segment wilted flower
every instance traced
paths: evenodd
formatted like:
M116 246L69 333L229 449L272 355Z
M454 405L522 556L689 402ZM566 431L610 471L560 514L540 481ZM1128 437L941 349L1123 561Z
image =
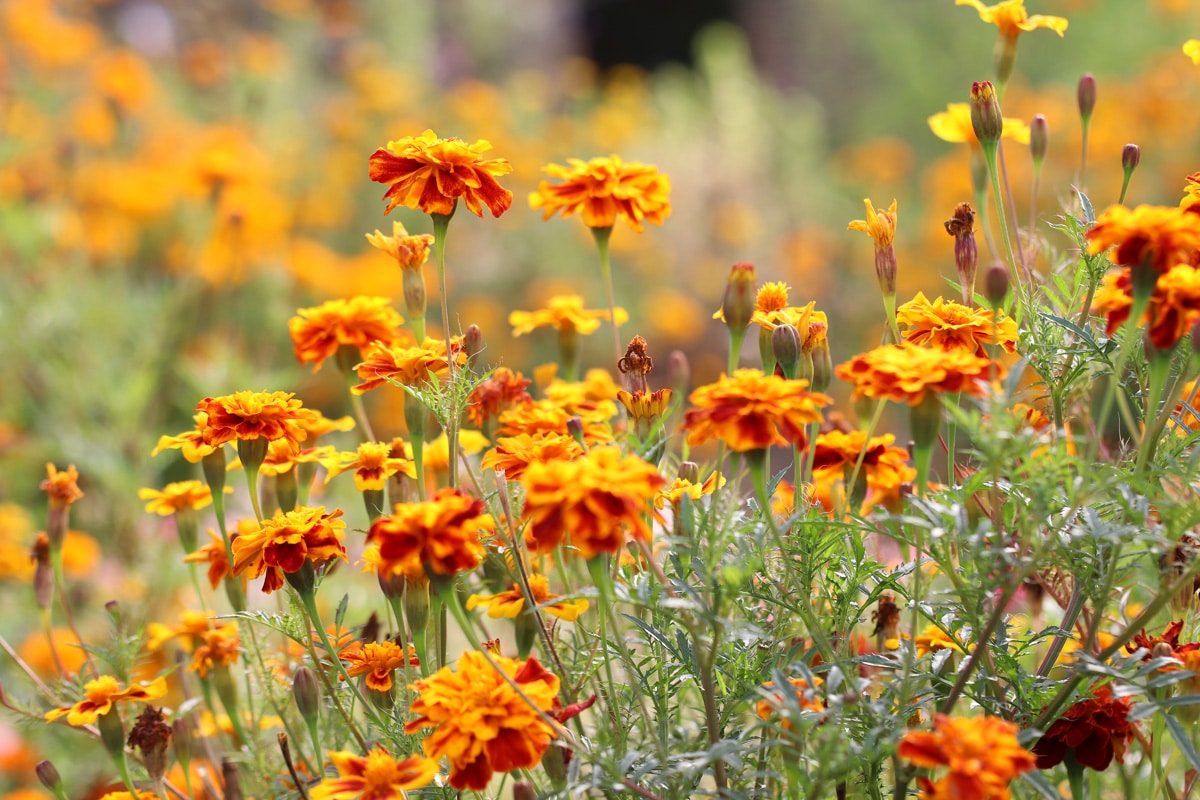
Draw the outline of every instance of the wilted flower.
M383 197L388 201L385 214L399 204L429 214L452 215L461 196L470 211L482 218L482 208L485 204L494 217L498 217L511 207L512 193L499 185L495 177L510 173L512 168L508 161L501 159L484 159L481 155L493 147L484 139L470 145L458 138L441 139L431 130L425 130L421 135L388 142L386 146L375 151L370 158L369 175L372 181L391 185Z
M658 172L656 167L635 162L624 163L617 155L589 160L569 159L568 166L552 164L544 168L546 173L562 182L556 185L543 180L529 198L531 209L542 210L547 220L560 211L565 218L579 212L588 228L611 228L618 218L623 218L634 231L643 231L645 220L660 226L671 211L669 200L670 183L667 176Z

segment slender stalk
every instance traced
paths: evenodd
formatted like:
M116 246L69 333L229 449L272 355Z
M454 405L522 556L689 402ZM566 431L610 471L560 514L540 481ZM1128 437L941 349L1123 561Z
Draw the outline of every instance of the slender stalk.
M1008 228L1005 207L1001 195L997 162L997 147L996 142L982 145L989 174L994 203L997 210L997 215L1002 233L1010 271L1018 285L1018 291L1022 286L1022 277L1018 271L1018 263L1015 256ZM1016 296L1020 296L1019 290Z
M614 287L609 248L609 241L612 230L612 226L591 228L598 252L602 276L605 282L612 330L614 351L613 358L615 363L621 359L622 351L618 319L616 311Z
M448 215L432 214L434 231L434 247L438 271L440 299L447 354L448 370L447 383L453 385L458 369L457 358L452 345L452 331L448 308L445 261L445 240L452 213ZM445 426L450 464L456 464L458 448L459 421L452 407L447 413ZM457 488L459 480L457 469L450 469L449 482L451 488ZM423 484L418 490L424 492Z

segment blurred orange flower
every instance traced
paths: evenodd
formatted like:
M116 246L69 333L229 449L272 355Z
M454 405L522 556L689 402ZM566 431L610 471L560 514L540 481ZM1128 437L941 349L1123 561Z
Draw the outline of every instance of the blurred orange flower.
M1096 255L1112 247L1116 248L1108 257L1118 265L1129 267L1147 266L1161 273L1181 264L1196 264L1200 245L1200 209L1182 209L1178 207L1141 205L1131 209L1117 204L1103 211L1086 235L1088 254Z
M1188 265L1178 265L1158 276L1146 311L1138 324L1148 325L1147 337L1154 347L1164 350L1172 348L1187 334L1200 318L1200 270ZM1132 268L1127 268L1118 273L1107 275L1098 288L1093 301L1092 312L1106 315L1106 334L1111 336L1127 321L1132 309Z
M999 345L1008 353L1014 353L1018 334L1016 322L1000 312L998 319L991 310L968 307L939 297L931 302L919 291L915 298L897 308L896 317L899 326L911 326L902 333L904 340L923 346L944 349L961 349L982 356L986 355L984 344Z
M1027 32L1042 28L1052 30L1062 37L1069 24L1065 18L1046 15L1029 16L1024 6L1024 0L1004 0L993 6L987 6L980 0L956 0L956 5L968 5L976 9L983 21L997 26L1002 37L1015 41L1022 32Z
M533 311L511 311L508 320L513 329L512 336L518 337L540 327L553 327L560 331L573 332L586 335L598 330L601 319L606 320L610 319L609 310L584 310L583 305L583 298L577 295L561 295L552 297L548 300L546 308ZM616 307L615 311L618 326L628 321L628 314L624 308Z
M398 761L383 749L377 747L363 757L347 751L329 752L329 758L337 772L337 777L326 777L308 792L314 800L405 800L407 792L428 785L440 770L435 760L415 755Z
M949 772L935 783L926 778L921 779L923 797L959 797L983 800L1006 800L1010 797L1009 784L1014 777L1035 768L1034 754L1020 746L1017 739L1018 725L999 718L987 716L969 719L954 718L938 713L933 720L933 731L910 731L901 739L896 755L919 767L927 768L948 767Z
M46 463L47 478L40 485L40 489L46 493L52 508L65 509L84 496L77 483L79 474L75 466L70 464L67 470L60 472L53 463Z
M696 444L715 439L723 442L735 452L744 452L793 443L803 445L806 440L805 425L822 420L821 409L833 402L826 394L807 391L808 380L790 380L774 375L767 375L756 369L738 369L732 377L723 375L716 383L697 388L688 399L696 407L687 411L682 428L688 431L688 443Z
M294 393L241 391L230 395L206 398L197 405L197 411L207 415L201 433L204 444L215 447L236 440L252 440L263 438L269 441L286 439L294 451L299 449L299 443L308 437L300 423L303 413L301 401L294 398Z
M403 224L398 220L393 222L393 232L391 236L381 233L378 229L372 234L366 234L366 238L371 245L396 259L399 266L404 270L419 269L427 262L434 237L429 234L410 235Z
M801 712L814 712L821 713L825 711L825 706L815 689L822 684L821 678L814 678L816 686L812 686L805 678L792 678L787 681L794 690L795 702ZM756 711L759 719L768 720L772 715L784 713L788 710L788 701L781 692L768 692L769 697L758 701ZM785 715L782 724L785 730L792 730L792 721ZM776 686L772 680L762 685L765 690L772 690Z
M580 211L584 222L589 228L612 228L618 218L623 218L634 231L643 231L645 220L660 226L671 211L669 199L670 182L667 176L658 172L656 167L635 162L624 163L617 155L598 157L586 162L580 159L568 159L568 166L550 164L543 169L547 174L562 181L556 185L543 180L529 199L532 210L543 210L545 221L560 211L565 219Z
M531 572L528 577L530 591L535 605L543 612L559 619L573 622L590 607L587 599L565 600L549 591L549 582L545 575ZM501 618L516 618L526 606L525 595L519 583L512 583L512 590L490 595L473 594L467 599L466 610L470 611L478 607L487 608L489 617L496 619Z
M389 298L356 296L348 299L335 299L315 307L297 309L297 315L289 320L288 327L297 360L302 364L314 363L314 372L319 370L326 359L336 356L342 347L353 347L359 351L358 356L374 342L378 341L386 345L393 345L400 335L399 327L404 321L401 315L391 307Z
M406 458L393 455L393 443L365 442L359 445L356 452L335 453L321 461L328 471L326 483L338 474L354 469L355 486L358 491L381 490L385 488L388 479L398 474L403 474L411 478L417 477L415 467L411 461Z
M838 480L848 480L849 473L861 459L861 470L866 480L868 488L883 492L891 491L916 477L915 469L908 465L908 450L892 446L896 438L890 434L868 438L865 431L857 430L848 432L832 430L819 434L813 445L813 479L819 482Z
M555 460L569 460L583 454L583 449L573 437L564 433L541 431L531 434L523 433L515 436L498 438L496 447L484 454L481 464L481 469L503 470L509 480L517 480L522 476L530 464Z
M966 393L981 397L989 377L1003 377L1004 365L962 350L934 350L906 342L878 347L838 366L835 371L838 377L854 385L854 398L886 399L918 406L929 393Z
M527 390L531 382L528 378L505 367L498 367L485 379L479 383L468 398L467 414L469 419L476 427L483 429L489 421L498 417L500 413L514 406L528 406L532 404L532 398Z
M482 218L482 206L486 205L493 217L498 217L511 207L512 193L499 185L495 178L510 173L512 166L504 159L485 160L481 156L493 146L484 139L470 145L458 138L441 139L431 130L426 129L421 135L388 142L386 146L375 151L369 159L369 177L375 182L391 184L383 198L388 201L385 214L399 204L429 214L452 215L461 196L470 211Z
M274 517L264 521L257 531L238 536L232 543L233 556L232 574L236 576L248 570L250 581L266 574L262 589L264 593L270 593L282 587L284 573L297 573L308 560L316 562L338 558L347 559L346 552L341 542L345 523L341 518L343 512L339 508L327 514L323 507L302 507L292 511L277 511Z
M406 563L420 562L430 574L448 576L477 567L486 553L481 538L495 529L495 523L482 501L456 489L447 488L440 491L430 501L400 504L389 514L374 521L368 534L368 540L379 544L380 574L393 575L404 571Z
M393 685L392 672L407 663L411 666L419 666L419 661L412 648L405 648L391 641L367 642L358 650L344 654L340 657L346 663L348 676L355 677L366 674L366 688L378 692L389 692Z
M1061 717L1052 724L1035 744L1033 750L1037 757L1037 768L1048 769L1062 762L1070 751L1080 765L1100 772L1108 768L1114 756L1121 763L1129 740L1133 737L1134 725L1128 718L1132 708L1131 698L1114 698L1110 687L1106 685L1094 690L1091 698L1077 702L1066 710Z
M200 635L200 641L194 651L187 671L196 671L201 678L206 678L215 667L232 665L237 662L240 656L240 641L237 622L214 627Z
M458 660L453 671L448 666L409 687L420 694L410 709L419 717L405 725L405 732L411 734L426 728L434 729L422 742L425 754L434 760L446 756L450 763L449 783L453 788L483 791L489 784L494 773L535 767L554 738L555 731L543 718L552 708L559 689L559 679L544 669L534 656L525 661L494 656L495 668L479 651L468 651ZM510 685L510 681L520 687L521 695Z
M128 701L133 702L148 702L165 695L167 690L165 678L161 677L146 685L133 685L123 689L115 677L103 675L84 684L85 698L72 706L51 710L45 714L46 721L54 721L66 715L69 725L76 726L94 724L99 716L109 713L117 703Z
M205 633L213 629L212 619L205 613L190 610L186 610L182 613L180 625L170 626L162 623L152 622L145 627L146 640L145 645L148 651L155 652L161 649L165 643L173 639L178 639L180 647L187 652L192 652Z

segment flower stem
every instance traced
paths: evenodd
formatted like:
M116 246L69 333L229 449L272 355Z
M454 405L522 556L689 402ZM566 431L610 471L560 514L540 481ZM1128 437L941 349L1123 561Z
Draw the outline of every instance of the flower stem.
M999 175L997 163L997 147L995 142L982 144L983 151L987 165L997 217L1002 231L1010 272L1018 285L1019 290L1022 286L1022 277L1017 268L1017 264L1007 224L1007 218L999 184ZM1014 296L1020 296L1020 290Z
M605 282L611 323L612 323L614 353L613 357L614 363L622 358L622 351L618 320L616 312L615 298L609 249L609 241L612 230L612 226L591 228L592 233L597 247L602 275Z
M457 356L454 352L452 344L452 332L448 308L445 261L445 243L449 223L454 211L447 215L431 214L434 230L434 244L439 280L439 290L447 355L448 369L447 382L452 385L456 377L457 367ZM449 471L449 483L451 488L457 488L459 481L457 462L459 421L452 406L447 413L445 424L448 445L449 461L453 468ZM419 491L424 492L423 481Z

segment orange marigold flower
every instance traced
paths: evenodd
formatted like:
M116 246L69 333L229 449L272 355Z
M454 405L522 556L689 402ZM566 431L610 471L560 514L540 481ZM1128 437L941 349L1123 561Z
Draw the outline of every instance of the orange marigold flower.
M868 438L866 432L857 430L848 432L835 429L818 435L813 445L813 478L819 482L842 479L847 480L861 458L861 472L865 477L868 488L883 492L888 492L915 478L917 471L908 465L908 453L906 449L892 446L896 438L890 434Z
M448 757L451 768L448 781L454 788L481 791L487 787L494 773L535 767L555 736L555 731L542 717L552 709L559 687L559 679L544 669L534 656L524 661L495 656L493 660L503 675L479 651L469 651L459 659L454 670L446 667L409 687L420 694L410 709L419 717L405 725L405 732L411 734L428 727L434 729L422 742L425 754L432 759ZM520 687L522 693L518 694L509 681Z
M500 437L528 435L535 436L541 433L569 436L568 421L578 415L583 425L583 437L589 445L611 441L613 436L606 420L616 411L610 401L607 405L593 406L591 410L562 408L552 400L537 400L532 405L509 408L498 417L499 427L496 432Z
M1109 257L1116 264L1127 267L1147 266L1162 274L1180 264L1194 264L1200 244L1200 210L1186 210L1176 207L1141 205L1133 209L1115 204L1103 212L1086 235L1089 254L1095 255L1115 246Z
M353 453L347 452L335 453L321 461L328 471L326 483L338 474L354 469L355 486L358 491L383 490L389 478L401 473L411 478L417 477L415 467L409 459L393 455L393 443L365 442L358 446L357 451Z
M399 326L403 324L403 317L390 306L390 298L357 296L352 298L330 300L319 306L297 309L297 315L288 320L288 328L297 360L302 364L314 363L314 372L318 371L326 359L336 356L341 347L356 347L360 355L375 341L392 346L400 336Z
M373 522L367 540L379 544L380 573L391 575L404 571L405 564L414 560L424 565L426 571L433 575L448 576L472 569L479 565L485 553L482 536L494 530L496 524L481 500L455 489L445 488L428 501L398 505L391 515L382 516Z
M967 653L968 651L965 645L947 633L941 628L933 624L928 624L920 635L913 640L917 656L921 657L927 654L944 650L951 650L961 653Z
M1018 725L999 718L987 716L969 719L952 718L944 714L936 714L932 731L911 731L902 738L896 754L920 767L929 768L947 767L949 771L935 783L922 778L922 797L955 798L978 798L982 800L1007 800L1010 796L1009 785L1013 778L1035 768L1034 754L1020 746L1017 739Z
M211 586L215 590L219 587L221 580L230 573L230 567L224 542L216 533L209 529L210 543L185 556L183 560L185 563L208 564L207 577ZM251 530L256 529L258 524L252 523Z
M703 483L693 483L685 478L678 477L656 495L654 499L655 507L661 509L668 503L677 508L686 494L693 501L698 501L703 495L710 495L719 487L726 483L725 477L715 470Z
M324 445L317 447L306 447L293 452L287 440L280 439L269 443L268 448L259 469L260 476L277 476L286 474L298 465L323 463L327 460L336 457L338 451L333 445ZM241 465L240 458L229 464L230 469Z
M976 147L980 146L973 127L971 117L971 107L969 103L949 103L946 111L935 114L928 118L928 123L934 135L945 141L953 143L968 143ZM1029 144L1031 130L1023 120L1003 118L1002 138L1012 140L1020 144Z
M333 432L347 432L354 429L356 423L354 418L348 415L335 419L326 418L319 410L311 408L303 408L299 421L299 425L306 433L307 437L305 441L312 446L318 438Z
M645 519L646 506L667 483L654 466L633 455L623 457L615 447L600 446L571 461L562 460L530 463L521 480L526 492L524 515L530 521L525 536L531 551L548 552L560 544L568 533L572 544L584 559L590 559L600 553L617 553L629 535L648 542L653 534Z
M383 198L388 201L385 214L399 204L429 214L450 215L455 211L458 199L462 197L469 211L482 218L482 206L486 205L493 217L498 217L510 208L513 194L499 185L495 178L513 171L508 161L501 159L485 159L480 156L493 147L484 139L470 145L458 138L441 139L431 130L426 129L421 135L388 142L386 146L375 151L369 159L369 177L375 182L391 184Z
M544 612L559 619L574 622L580 614L588 609L589 603L586 599L566 600L550 592L547 576L537 573L530 573L528 577L530 591L535 605ZM495 619L517 617L525 607L525 595L519 583L512 583L512 590L490 595L473 594L467 599L466 608L469 612L478 606L488 608L488 616Z
M383 385L394 382L413 387L418 387L438 380L447 375L450 370L445 341L427 337L422 344L391 347L381 342L373 343L364 356L364 360L354 368L362 382L351 389L354 394L362 394ZM465 355L461 349L461 337L456 337L450 342L458 364L465 364Z
M512 335L518 337L540 327L553 327L559 331L564 331L587 335L597 330L600 325L599 320L610 320L610 313L607 309L587 310L583 309L583 298L578 295L560 295L549 298L546 308L533 311L512 311L507 319L513 328ZM628 314L623 307L616 307L615 311L618 325L628 322Z
M623 218L634 231L642 232L645 220L660 226L671 211L669 199L670 180L653 166L634 162L624 163L620 157L613 155L607 158L598 157L586 162L580 159L568 159L568 166L550 164L543 169L547 174L562 181L556 185L543 180L529 198L531 209L543 211L545 221L560 211L565 219L580 211L584 222L589 228L612 228L618 218Z
M877 249L885 249L893 246L897 221L897 203L895 199L887 210L876 211L870 199L865 199L866 220L853 220L848 224L847 229L866 233L874 242Z
M718 382L697 388L688 399L696 408L687 411L682 428L689 431L688 442L693 445L717 438L735 451L743 452L792 443L802 444L806 441L805 425L822 420L821 408L830 404L833 400L825 394L807 391L808 380L789 380L754 369L739 369L731 376L722 375Z
M794 690L794 702L801 712L812 712L823 713L825 709L824 701L816 694L816 687L822 684L821 678L814 678L816 686L811 685L805 678L792 678L787 681ZM792 722L788 714L789 702L782 692L768 692L767 697L758 701L756 711L760 719L767 720L773 715L779 714L783 716L782 725L785 730L792 730ZM763 685L764 690L771 690L776 686L772 680Z
M204 444L214 447L236 440L251 440L263 438L269 441L285 438L294 450L299 450L299 442L306 440L307 434L298 422L302 416L302 402L294 397L294 393L241 391L230 395L206 398L197 405L197 410L207 415L201 433Z
M202 482L195 480L168 483L161 491L150 488L139 489L138 495L140 499L149 501L144 508L147 513L155 513L161 516L171 516L184 509L198 510L212 504L212 490ZM229 493L233 491L231 487L226 487L225 491Z
M45 714L45 720L54 721L66 715L69 725L76 726L94 724L100 716L111 712L115 704L123 702L149 702L166 694L167 689L165 677L160 677L145 685L133 685L123 689L115 677L103 675L84 684L85 698L72 706L51 710Z
M1135 724L1128 719L1133 704L1130 698L1114 698L1110 687L1106 685L1094 690L1091 698L1075 703L1049 727L1033 748L1039 769L1048 769L1062 762L1070 750L1080 765L1099 771L1106 770L1114 756L1121 762L1127 745L1133 734Z
M84 496L77 483L79 475L75 466L71 465L64 471L59 471L53 463L46 463L47 478L40 485L40 489L46 493L52 508L65 509Z
M1183 620L1178 620L1170 623L1161 636L1155 636L1147 635L1144 629L1123 647L1127 653L1132 654L1140 650L1144 651L1143 660L1148 661L1157 657L1156 647L1161 654L1161 645L1165 645L1171 658L1181 659L1185 653L1200 651L1200 643L1180 643L1179 638L1183 629ZM1162 668L1164 672L1179 669L1172 666Z
M601 421L609 419L618 412L614 402L620 389L608 371L603 369L590 369L582 381L566 381L558 379L553 380L543 389L546 399L571 414L578 415L586 421L590 420Z
M985 391L990 370L997 377L1003 377L1003 365L963 350L935 350L906 343L881 346L836 367L836 376L854 385L854 398L867 397L919 405L929 393L967 393L978 397Z
M368 689L378 692L389 692L393 685L392 672L407 663L411 666L419 666L419 662L412 648L405 648L391 641L367 642L358 650L341 656L346 665L348 674L353 678L365 674Z
M329 752L329 758L337 772L337 777L327 777L308 791L313 800L405 800L408 792L425 786L432 782L439 770L437 761L416 754L399 761L378 746L364 757L348 751Z
M170 626L162 623L152 622L146 626L146 649L151 652L158 652L168 640L178 639L181 647L187 652L192 652L205 633L213 629L212 620L206 613L185 610L182 615L180 625ZM233 624L236 632L236 623Z
M201 678L207 677L215 667L232 665L237 662L240 656L240 642L237 623L232 623L210 629L201 634L201 642L195 649L187 671L196 671Z
M1171 349L1200 319L1200 270L1185 264L1180 264L1159 275L1151 295L1148 307L1139 324L1148 326L1147 337L1157 349ZM1106 316L1106 332L1110 337L1127 321L1133 305L1133 284L1132 267L1105 276L1094 297L1092 312Z
M904 339L919 345L943 349L962 349L986 357L985 344L1000 345L1008 353L1014 353L1018 335L1015 321L1000 311L997 319L992 310L965 306L939 297L931 302L919 291L914 299L900 306L896 313L897 324L910 327L902 333Z
M267 594L283 586L283 574L300 572L306 561L320 562L335 558L347 559L345 548L341 542L345 525L341 508L327 514L323 507L302 507L292 511L277 511L274 517L264 521L259 530L236 537L232 544L234 559L231 573L236 576L249 569L250 581L266 574L262 589Z
M469 419L476 427L483 429L489 420L495 419L504 411L516 406L526 407L532 404L532 398L526 389L532 382L519 373L515 373L506 367L499 367L477 385L468 398L467 414Z
M1046 15L1037 15L1029 16L1024 6L1024 0L1004 0L993 6L987 6L980 0L956 0L956 5L968 5L976 9L983 21L997 26L1002 37L1014 42L1022 32L1027 32L1042 28L1052 30L1062 37L1069 24L1065 18Z
M486 453L481 462L481 469L503 470L509 480L516 480L522 476L530 464L555 460L571 460L583 454L583 449L573 437L564 433L548 432L540 432L533 434L520 434L516 436L498 438L496 447Z
M419 269L427 262L434 239L430 234L409 235L403 224L398 220L393 222L393 233L390 237L377 230L372 234L366 234L366 238L371 245L396 259L399 266L404 270Z
M164 435L160 437L156 446L151 455L156 456L165 449L179 449L186 460L190 463L199 463L206 456L215 452L216 447L204 443L203 436L203 431L207 426L208 413L198 413L193 416L195 427L176 436Z

